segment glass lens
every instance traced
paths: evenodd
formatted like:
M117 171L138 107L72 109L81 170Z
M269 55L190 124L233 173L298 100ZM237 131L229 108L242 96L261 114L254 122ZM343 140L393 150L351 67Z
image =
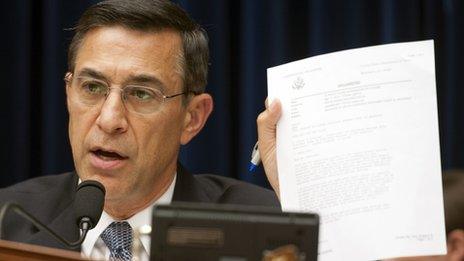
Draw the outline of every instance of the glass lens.
M103 83L98 81L92 80L83 80L77 83L74 87L75 92L78 99L81 102L88 105L95 105L105 100L108 91L108 87Z
M148 113L152 113L156 111L159 107L163 100L163 94L159 90L141 86L128 86L123 89L123 96L127 109L131 111L144 114Z
M113 88L122 92L122 99L127 110L133 112L143 114L149 114L154 112L159 109L160 106L164 99L164 95L160 90L144 86L130 86L132 85L121 88ZM103 104L105 101L107 96L112 88L109 88L106 83L95 79L84 77L78 77L72 83L72 99L82 104L89 106L95 106Z

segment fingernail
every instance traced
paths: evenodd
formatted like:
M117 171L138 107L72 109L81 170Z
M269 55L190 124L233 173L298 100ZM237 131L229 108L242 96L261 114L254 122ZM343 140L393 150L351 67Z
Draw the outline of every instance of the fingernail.
M274 113L276 109L276 103L277 102L273 101L270 106L269 109L271 113Z

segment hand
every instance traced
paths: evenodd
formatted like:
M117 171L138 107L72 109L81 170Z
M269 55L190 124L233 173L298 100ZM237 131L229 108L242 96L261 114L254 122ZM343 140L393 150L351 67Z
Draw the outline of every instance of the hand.
M279 186L277 165L276 154L276 125L281 115L281 104L279 100L274 100L270 106L268 103L267 98L265 104L267 109L261 113L260 113L257 119L258 135L258 148L267 178L278 197L280 200L280 195Z

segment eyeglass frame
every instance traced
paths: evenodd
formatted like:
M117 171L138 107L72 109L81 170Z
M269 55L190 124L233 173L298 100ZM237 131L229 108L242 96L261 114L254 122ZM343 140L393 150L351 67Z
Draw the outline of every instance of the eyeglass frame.
M191 94L195 95L199 95L199 93L192 91L185 91L178 93L170 95L165 95L161 90L141 85L127 85L123 87L110 87L110 85L104 81L93 78L91 77L81 76L75 78L87 78L103 84L106 87L105 98L104 100L105 102L110 93L112 89L118 89L121 93L121 99L123 102L124 108L128 111L132 113L143 115L148 115L157 112L164 102L168 99L176 97L183 95L187 95ZM149 90L153 92L159 92L161 95L162 101L156 110L148 113L138 112L137 111L128 109L126 105L126 93L123 91L128 87L141 87ZM72 86L72 82L74 77L73 73L69 72L65 75L64 80L67 86ZM88 104L88 106L95 106L98 104L92 105ZM105 103L103 101L102 105Z

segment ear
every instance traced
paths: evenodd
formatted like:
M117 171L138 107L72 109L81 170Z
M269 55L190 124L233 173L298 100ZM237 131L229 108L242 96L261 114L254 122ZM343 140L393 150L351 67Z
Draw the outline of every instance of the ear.
M194 96L189 102L187 106L186 117L185 115L183 129L180 142L183 146L186 144L201 131L213 109L213 98L208 94L204 93L199 95Z
M455 229L448 233L447 239L447 243L448 253L449 260L464 260L464 230L460 229Z

